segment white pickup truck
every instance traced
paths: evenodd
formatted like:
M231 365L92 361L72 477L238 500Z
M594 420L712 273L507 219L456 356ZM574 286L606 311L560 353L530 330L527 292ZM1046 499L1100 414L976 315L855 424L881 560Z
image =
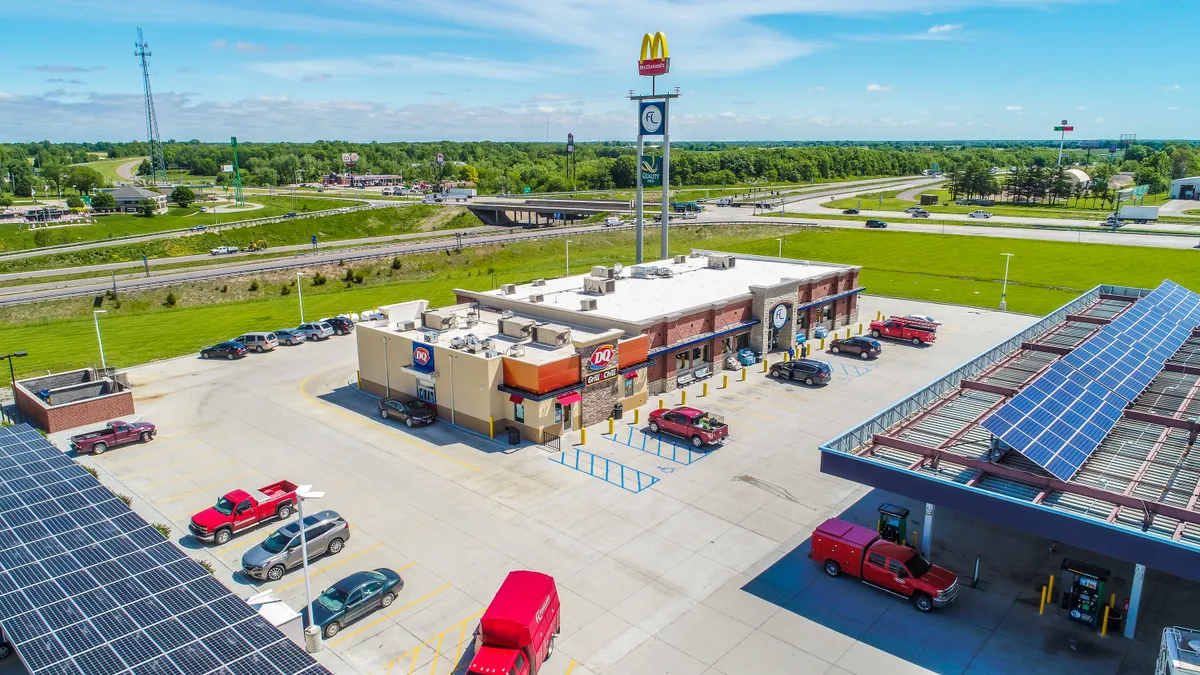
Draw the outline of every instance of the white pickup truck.
M241 249L235 246L221 246L210 250L210 255L219 255L232 254L237 252Z

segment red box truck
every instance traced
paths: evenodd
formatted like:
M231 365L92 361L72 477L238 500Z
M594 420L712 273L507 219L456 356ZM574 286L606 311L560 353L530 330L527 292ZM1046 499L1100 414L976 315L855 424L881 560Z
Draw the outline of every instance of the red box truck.
M530 571L512 571L506 578L483 615L475 634L475 652L467 673L478 675L536 675L542 665L553 654L555 639L560 629L560 603L553 577Z

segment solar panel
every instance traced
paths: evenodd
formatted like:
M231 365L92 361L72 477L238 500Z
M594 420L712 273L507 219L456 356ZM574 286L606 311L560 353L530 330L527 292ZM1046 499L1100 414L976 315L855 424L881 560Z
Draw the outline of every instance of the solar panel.
M27 425L0 428L0 626L22 660L33 675L109 675L153 673L228 673L248 664L260 665L258 672L313 675L329 672L143 520L106 488Z

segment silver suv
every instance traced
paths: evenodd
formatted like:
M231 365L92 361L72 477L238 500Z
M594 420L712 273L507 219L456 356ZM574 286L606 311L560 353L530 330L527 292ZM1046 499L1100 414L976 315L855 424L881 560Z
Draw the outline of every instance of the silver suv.
M272 533L264 542L245 553L242 559L242 569L246 575L259 580L279 580L289 569L302 565L300 528L299 521L294 521ZM335 511L325 510L304 519L309 561L326 553L333 555L341 551L350 536L349 524Z
M296 329L305 335L307 340L314 341L328 338L334 335L334 329L328 322L320 321L321 322L303 323Z

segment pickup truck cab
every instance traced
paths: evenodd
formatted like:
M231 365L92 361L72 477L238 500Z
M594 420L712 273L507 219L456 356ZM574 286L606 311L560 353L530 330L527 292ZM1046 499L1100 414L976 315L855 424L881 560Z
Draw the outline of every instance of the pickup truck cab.
M482 616L474 637L474 656L467 670L468 675L537 675L544 663L553 655L555 640L561 628L560 602L553 577L530 571L513 571L508 575Z
M870 323L870 336L877 338L884 337L901 340L908 341L917 346L935 341L937 328L940 324L911 317L892 316L880 321L874 321Z
M958 587L956 575L948 570L930 563L918 552L907 546L882 540L875 530L836 519L828 519L815 529L811 537L810 558L822 564L825 572L834 577L844 574L859 578L866 584L911 600L919 611L925 612L951 604L957 596Z
M70 440L70 447L80 454L90 454L97 455L102 454L110 448L135 442L149 442L156 434L156 426L147 422L128 423L123 421L114 421L106 424L103 429L74 436Z
M214 542L219 545L227 543L235 533L250 529L258 524L277 518L285 521L294 510L297 503L296 484L286 480L282 480L255 490L234 490L218 498L215 505L193 516L189 524L189 530L194 537L203 542Z
M692 446L697 448L722 442L728 437L729 429L722 419L695 408L687 407L679 407L672 409L659 409L649 413L648 426L651 432L663 432L688 439Z
M987 219L992 217L992 213L988 212L984 210L976 210L969 213L968 216L971 218L982 218Z

